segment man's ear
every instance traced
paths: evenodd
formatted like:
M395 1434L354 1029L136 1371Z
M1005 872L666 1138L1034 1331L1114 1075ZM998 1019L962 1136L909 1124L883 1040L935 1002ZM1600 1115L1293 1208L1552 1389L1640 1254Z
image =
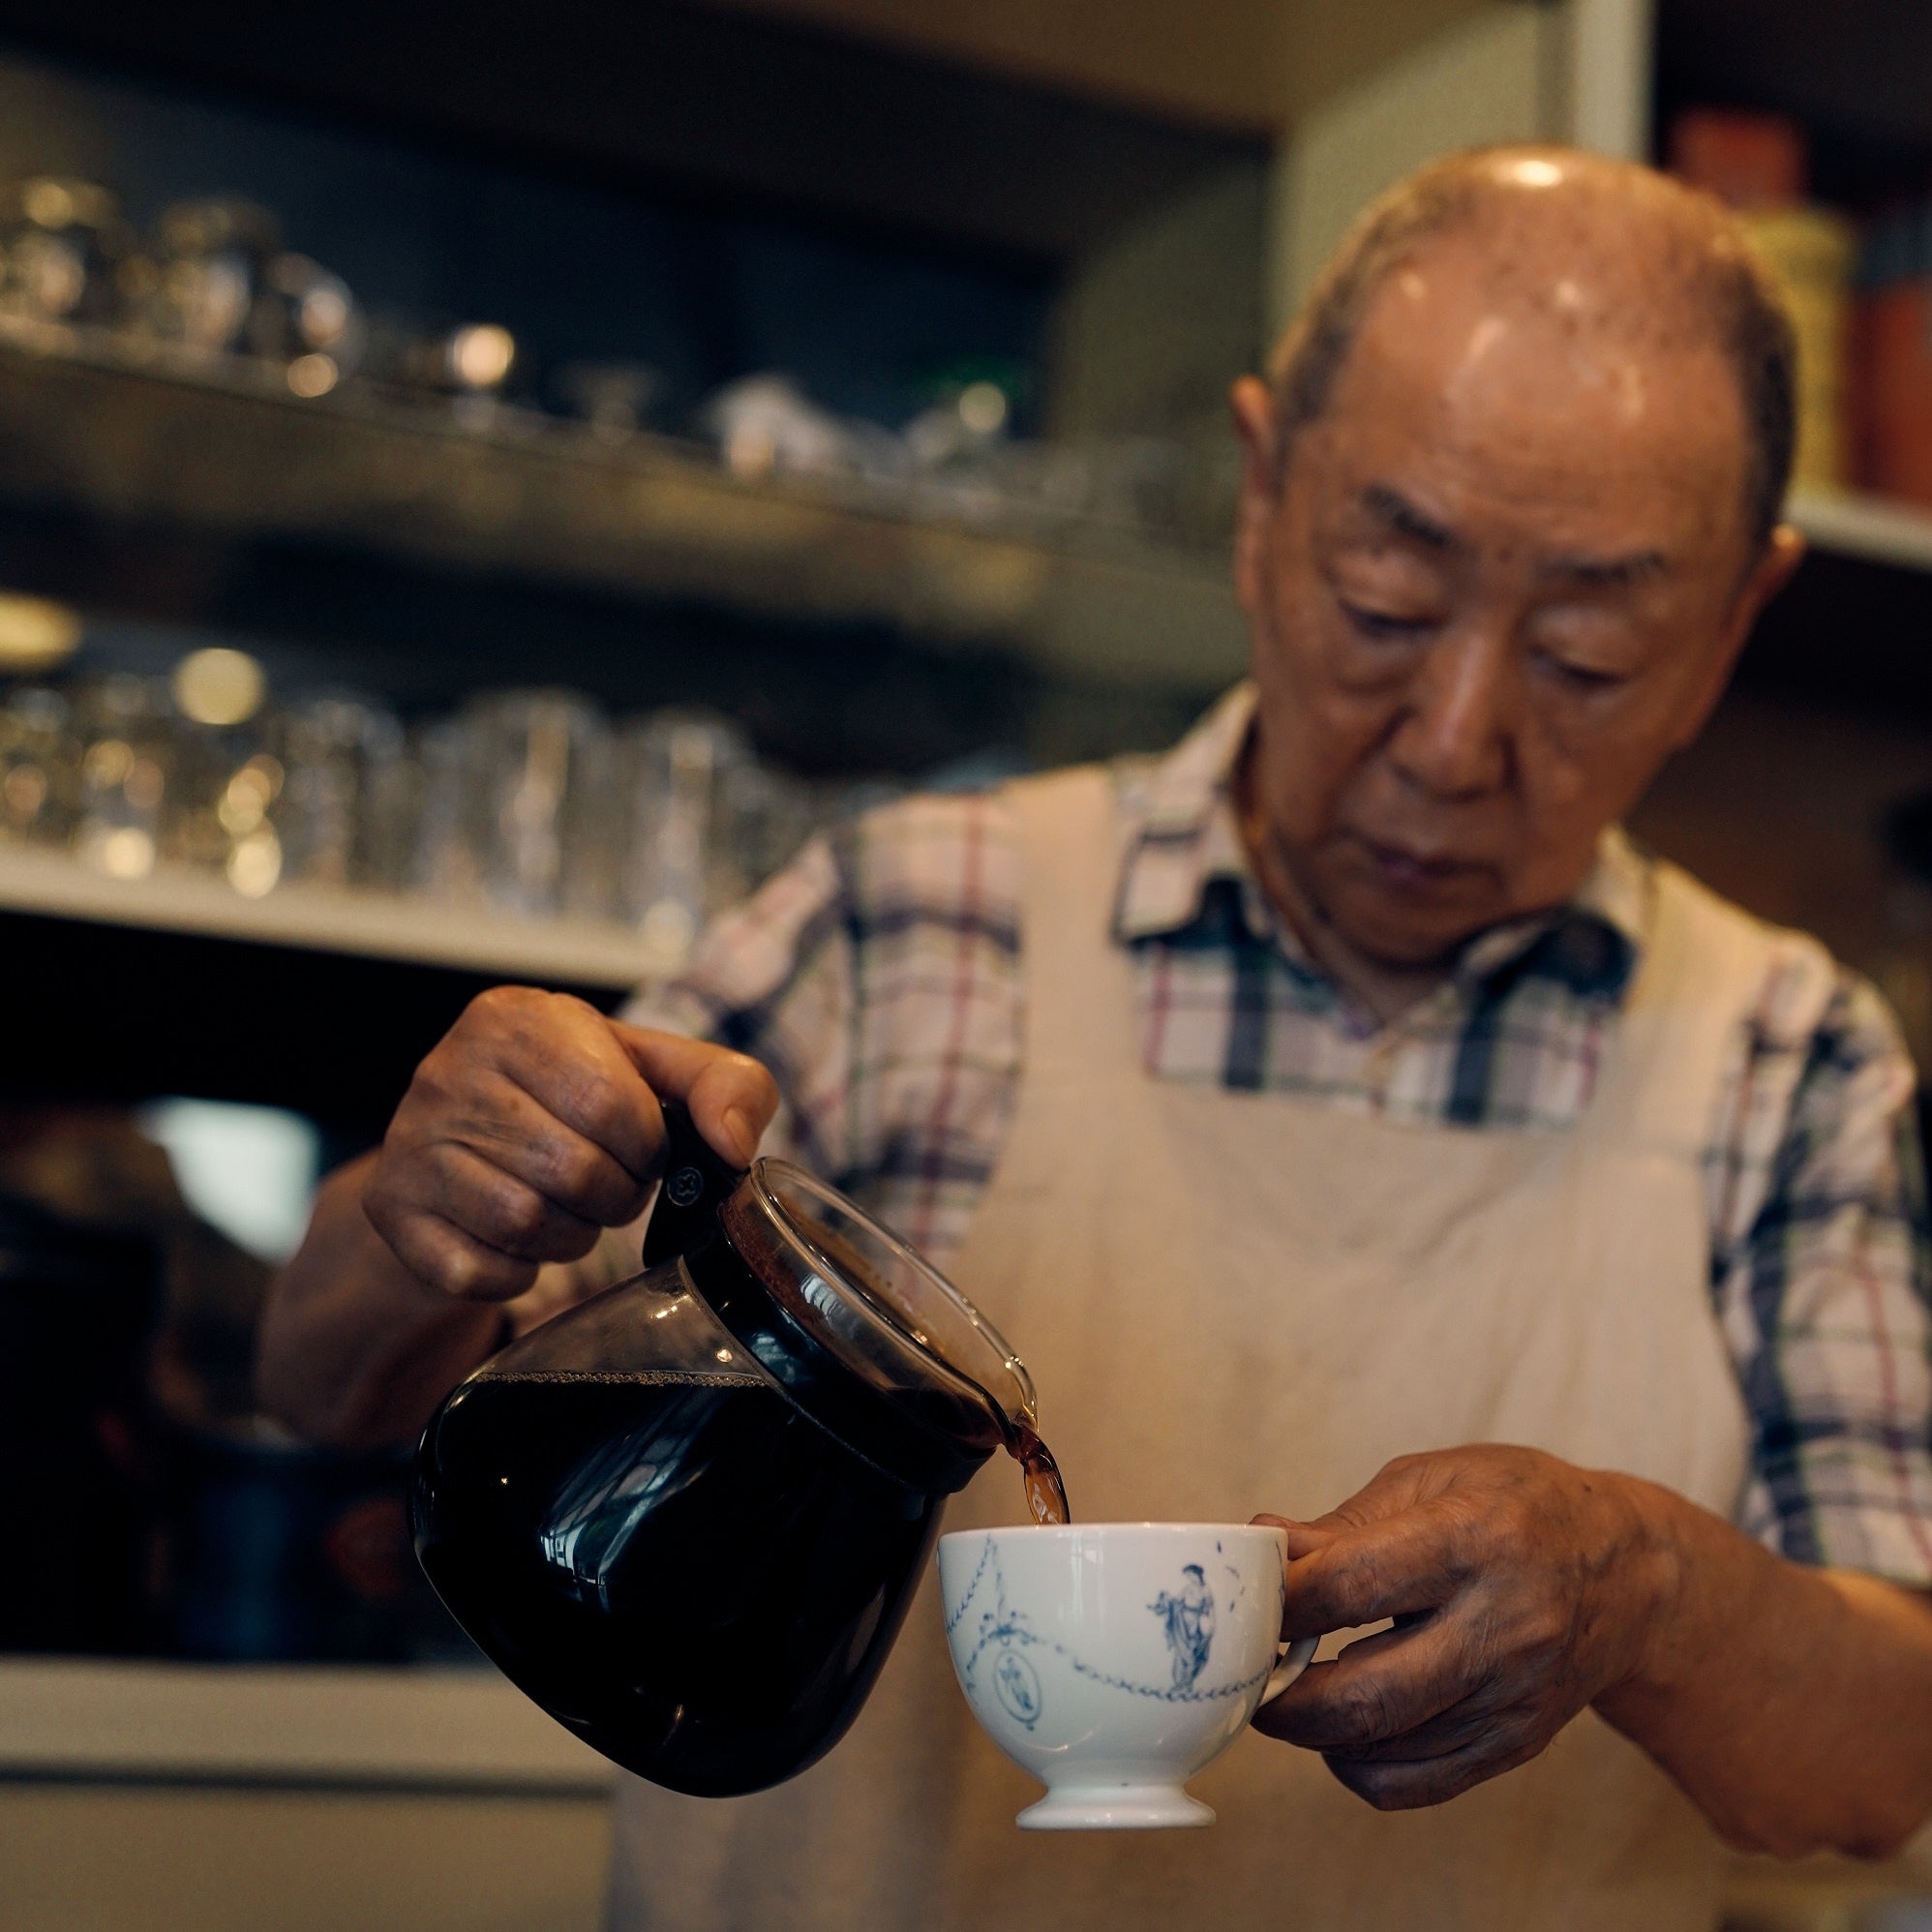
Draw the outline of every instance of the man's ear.
M1699 736L1727 686L1737 660L1762 612L1788 583L1807 553L1805 536L1790 524L1779 524L1737 590L1720 635L1719 646L1696 702L1688 708L1672 749L1683 750Z
M1274 395L1258 377L1243 376L1232 384L1228 399L1233 427L1242 451L1242 472L1236 528L1234 568L1237 589L1243 607L1252 610L1260 590L1268 531L1279 496L1281 481L1280 428Z
M1807 539L1796 527L1782 522L1774 528L1765 550L1738 594L1739 611L1734 614L1739 625L1738 649L1763 610L1788 583L1807 554Z

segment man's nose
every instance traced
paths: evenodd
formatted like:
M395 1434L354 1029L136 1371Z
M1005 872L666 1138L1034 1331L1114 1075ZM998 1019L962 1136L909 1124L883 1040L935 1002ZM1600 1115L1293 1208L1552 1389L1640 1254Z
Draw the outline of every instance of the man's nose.
M1517 681L1506 641L1479 626L1452 631L1438 639L1420 661L1389 750L1396 765L1416 786L1440 799L1461 799L1494 792L1506 782L1511 757Z

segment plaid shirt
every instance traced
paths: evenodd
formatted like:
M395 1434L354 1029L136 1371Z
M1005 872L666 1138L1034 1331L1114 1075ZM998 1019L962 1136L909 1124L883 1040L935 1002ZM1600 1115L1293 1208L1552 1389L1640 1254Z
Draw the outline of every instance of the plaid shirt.
M1712 1304L1752 1420L1752 1478L1739 1520L1785 1555L1932 1585L1932 1262L1909 1060L1880 997L1800 934L1779 934L1758 1007L1736 1041L1706 1147ZM785 1100L771 1141L858 1197L937 1258L957 1251L997 1159L1021 1079L1024 994L1017 827L999 795L907 798L819 840L709 932L687 976L626 1016L719 1040L767 1063ZM1119 768L1126 837L1114 933L1137 963L1143 1064L1156 1077L1319 1096L1337 1106L1468 1130L1568 1127L1588 1103L1605 1042L1643 947L1649 863L1613 830L1581 892L1556 914L1494 929L1469 943L1442 986L1394 1022L1380 1023L1314 964L1264 897L1247 862L1230 803L1231 778L1253 708L1246 688L1234 692L1169 755Z

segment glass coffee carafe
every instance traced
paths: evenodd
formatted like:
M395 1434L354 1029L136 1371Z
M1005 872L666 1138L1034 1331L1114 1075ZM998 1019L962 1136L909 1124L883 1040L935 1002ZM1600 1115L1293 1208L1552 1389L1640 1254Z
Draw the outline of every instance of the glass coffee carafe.
M1033 1390L1022 1364L967 1302L904 1244L802 1169L772 1159L734 1171L710 1153L680 1107L667 1103L668 1166L644 1245L645 1272L509 1345L452 1391L427 1428L417 1455L412 1501L416 1553L446 1606L506 1676L593 1748L654 1783L716 1796L767 1788L816 1762L848 1729L883 1665L936 1536L943 1503L1002 1445L1039 1468Z

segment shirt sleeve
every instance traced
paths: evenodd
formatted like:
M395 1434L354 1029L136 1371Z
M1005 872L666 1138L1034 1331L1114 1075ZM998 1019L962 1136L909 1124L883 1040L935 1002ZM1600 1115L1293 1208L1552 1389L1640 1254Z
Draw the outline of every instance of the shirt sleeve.
M870 813L815 841L750 899L709 926L687 972L678 982L632 1001L623 1018L716 1041L763 1061L778 1083L782 1106L765 1144L830 1180L940 1262L958 1250L993 1168L1014 1103L1022 1047L1017 829L1000 794L911 797Z
M1932 1585L1932 1263L1913 1069L1890 1011L1868 983L1834 967L1828 992L1808 1034L1779 1028L1775 1008L1751 1042L1737 1102L1747 1143L1751 1122L1782 1122L1762 1162L1736 1161L1726 1186L1736 1218L1717 1255L1718 1309L1736 1358L1752 1427L1752 1472L1741 1518L1746 1527L1793 1560L1870 1572L1914 1585Z
M850 880L829 837L815 837L757 892L709 924L683 976L662 986L639 989L619 1015L630 1023L714 1041L759 1060L773 1073L781 1103L762 1151L789 1158L835 1179L844 1162L856 963Z

